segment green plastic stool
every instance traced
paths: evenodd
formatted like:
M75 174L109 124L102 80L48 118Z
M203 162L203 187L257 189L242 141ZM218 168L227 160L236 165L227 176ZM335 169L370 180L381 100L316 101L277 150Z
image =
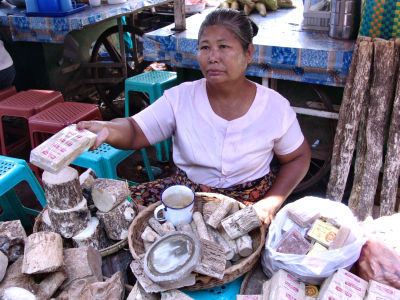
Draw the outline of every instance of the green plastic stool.
M135 150L126 150L116 149L108 144L104 143L95 150L91 151L86 151L83 153L72 162L72 164L85 168L91 168L96 173L98 177L102 178L121 179L117 175L117 168L118 164L135 152ZM153 182L154 178L148 157L145 149L141 149L142 158L146 169L149 180ZM137 184L133 182L129 182L130 186L131 185Z
M161 97L165 90L177 85L177 77L176 72L162 71L150 71L152 72L147 72L125 79L125 115L126 117L130 116L129 107L129 91L143 92L149 94L150 104L151 104ZM163 161L162 148L163 146L165 153L165 158L168 162L169 158L169 144L168 140L162 142L154 145L156 149L156 156L158 161Z
M1 221L20 219L23 226L30 226L33 224L27 214L36 216L41 212L36 210L23 206L17 194L13 188L22 181L26 181L38 199L41 206L45 207L47 203L45 197L44 191L30 168L25 160L0 155L0 204L3 210L2 214L0 216Z

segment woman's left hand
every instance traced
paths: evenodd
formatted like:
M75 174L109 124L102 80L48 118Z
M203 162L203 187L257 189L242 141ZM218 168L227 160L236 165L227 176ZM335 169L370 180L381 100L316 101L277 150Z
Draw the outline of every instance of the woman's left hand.
M261 200L254 204L253 203L253 208L254 208L258 216L262 222L266 227L268 227L273 219L277 211L280 207L284 200L280 197L277 197L271 196Z

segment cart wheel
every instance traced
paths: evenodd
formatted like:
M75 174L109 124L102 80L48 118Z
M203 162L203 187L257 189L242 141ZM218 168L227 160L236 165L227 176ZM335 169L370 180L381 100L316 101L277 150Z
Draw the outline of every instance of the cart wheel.
M299 193L309 188L323 179L325 175L329 172L334 140L336 124L336 120L330 119L325 119L302 115L298 115L299 122L305 136L310 144L311 150L311 160L310 167L305 177L295 189L292 193ZM318 102L323 103L323 110L334 112L332 103L325 91L319 85L310 84L310 86L318 97ZM315 126L315 122L318 122L318 126Z
M121 108L116 107L113 101L116 98L124 91L124 82L126 78L142 73L147 64L143 59L143 46L141 42L142 31L129 25L123 25L124 41L126 59L127 77L123 73L123 67L119 66L107 66L107 64L118 63L122 63L122 57L118 31L118 26L116 25L104 31L97 40L93 48L91 58L91 62L99 62L104 63L105 67L100 67L92 68L92 78L105 81L96 84L96 88L100 96L100 100L106 104L116 115L121 116L123 115Z

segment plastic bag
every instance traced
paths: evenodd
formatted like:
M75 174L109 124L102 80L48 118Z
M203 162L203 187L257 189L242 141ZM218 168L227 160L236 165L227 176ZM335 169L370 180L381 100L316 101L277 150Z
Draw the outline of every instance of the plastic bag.
M316 197L305 197L292 203L288 204L279 211L270 226L266 241L265 248L262 253L261 257L263 270L266 275L271 277L273 273L281 269L286 270L301 281L316 285L321 284L322 281L340 268L344 268L348 269L358 260L362 247L366 241L361 228L358 223L356 218L348 207L342 203ZM327 218L340 225L351 228L351 234L355 237L354 241L341 248L311 255L301 255L280 253L275 250L283 235L282 228L289 229L287 224L292 222L287 216L287 211L292 208L299 212L311 211L317 213L319 212L321 216Z

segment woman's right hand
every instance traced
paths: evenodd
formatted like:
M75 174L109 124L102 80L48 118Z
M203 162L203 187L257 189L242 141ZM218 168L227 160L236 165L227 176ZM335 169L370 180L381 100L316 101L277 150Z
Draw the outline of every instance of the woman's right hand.
M107 123L110 123L107 121L82 121L77 124L77 130L81 130L85 129L97 134L97 137L94 144L93 145L89 150L94 150L98 148L102 143L107 142L107 138L109 137L109 131L107 127Z

